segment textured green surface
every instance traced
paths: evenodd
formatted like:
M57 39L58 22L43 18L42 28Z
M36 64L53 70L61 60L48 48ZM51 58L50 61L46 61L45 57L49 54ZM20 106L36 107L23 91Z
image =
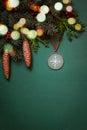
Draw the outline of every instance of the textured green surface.
M61 70L57 71L54 71L48 68L47 63L47 58L50 53L54 51L51 45L49 49L48 48L46 49L41 45L39 50L37 54L33 54L33 67L32 71L29 71L25 66L25 64L17 65L16 63L12 63L11 67L12 71L11 78L9 82L4 79L3 73L1 67L1 61L0 64L0 130L87 130L87 32L86 32L82 35L81 35L79 39L74 39L72 43L71 42L70 44L65 35L61 45L59 49L59 52L64 56L65 62L64 66ZM78 11L82 22L87 23L87 1L85 0L81 1L77 0L73 0L75 7Z

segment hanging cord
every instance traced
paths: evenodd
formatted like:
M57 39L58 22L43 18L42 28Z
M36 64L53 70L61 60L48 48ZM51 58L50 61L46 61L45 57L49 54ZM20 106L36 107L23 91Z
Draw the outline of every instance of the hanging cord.
M55 44L54 37L52 37L52 44L54 48L54 52L57 52L61 42L61 38L62 37L58 38L58 40L57 44Z

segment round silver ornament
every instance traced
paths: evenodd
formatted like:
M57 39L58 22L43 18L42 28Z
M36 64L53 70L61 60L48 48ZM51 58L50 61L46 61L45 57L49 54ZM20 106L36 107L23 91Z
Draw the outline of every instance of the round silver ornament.
M56 70L57 70L63 67L64 61L63 56L62 55L55 52L56 53L52 53L48 58L48 65L51 69Z

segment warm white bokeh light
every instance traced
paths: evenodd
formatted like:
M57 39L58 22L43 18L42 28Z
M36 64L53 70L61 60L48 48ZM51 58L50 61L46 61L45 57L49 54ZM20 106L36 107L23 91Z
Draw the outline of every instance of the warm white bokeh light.
M38 13L36 17L37 21L40 22L44 22L46 19L46 15L43 13Z
M48 13L50 9L49 8L47 5L42 5L40 8L40 12L46 14Z
M54 6L55 10L60 11L63 9L63 4L60 2L56 2Z
M0 35L5 35L8 31L8 27L5 25L4 24L0 24Z
M20 0L8 0L7 5L7 7L15 8L18 7L20 2L18 1Z

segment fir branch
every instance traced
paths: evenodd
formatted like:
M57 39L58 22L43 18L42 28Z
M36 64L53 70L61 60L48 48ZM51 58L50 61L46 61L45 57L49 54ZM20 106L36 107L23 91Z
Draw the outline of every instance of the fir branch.
M48 47L48 45L45 41L40 38L37 37L36 39L40 42L44 44L45 47Z

